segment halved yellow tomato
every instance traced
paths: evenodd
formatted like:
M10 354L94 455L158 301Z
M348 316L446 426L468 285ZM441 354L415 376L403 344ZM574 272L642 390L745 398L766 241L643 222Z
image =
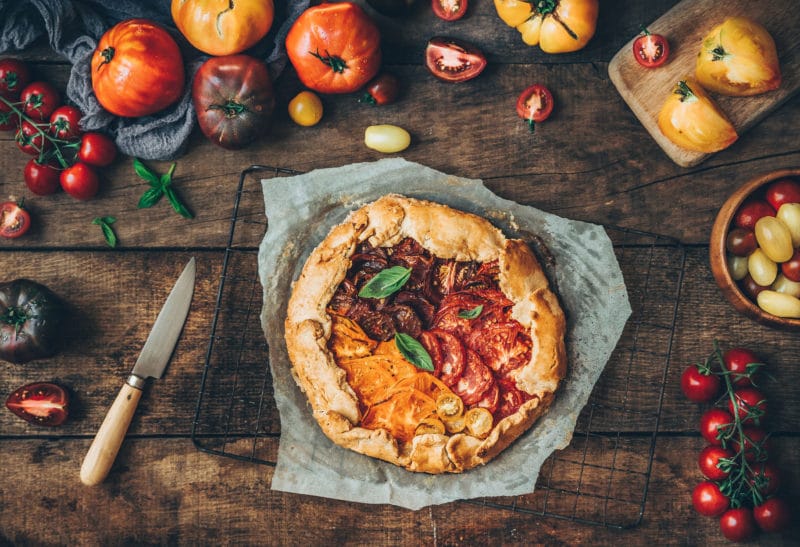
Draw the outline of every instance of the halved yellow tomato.
M732 124L699 84L690 77L678 82L663 105L658 117L658 125L662 133L671 141L682 148L698 152L711 153L726 148L736 141L738 136Z
M599 0L542 0L534 2L530 0L494 0L495 7L500 18L508 25L515 28L520 32L525 43L532 46L539 45L542 50L548 53L561 53L577 51L583 48L594 35L599 8Z
M768 31L758 23L745 17L731 17L712 29L704 39L696 64L696 77L699 83L710 91L732 96L751 96L779 88L781 81L781 75L775 43Z

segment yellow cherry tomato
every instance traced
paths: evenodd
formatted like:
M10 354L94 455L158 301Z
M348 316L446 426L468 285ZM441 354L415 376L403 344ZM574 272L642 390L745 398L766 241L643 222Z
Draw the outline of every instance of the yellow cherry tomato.
M289 103L288 108L288 112L291 119L299 125L307 127L316 125L321 119L323 115L323 106L319 97L314 93L310 91L302 91L295 96Z
M693 151L709 153L721 150L731 145L738 137L735 129L729 120L697 82L690 78L678 82L660 110L657 122L662 133L672 142L682 148Z
M405 129L392 125L385 124L369 126L365 132L365 143L367 147L383 153L395 153L406 149L410 144L411 139L410 135Z

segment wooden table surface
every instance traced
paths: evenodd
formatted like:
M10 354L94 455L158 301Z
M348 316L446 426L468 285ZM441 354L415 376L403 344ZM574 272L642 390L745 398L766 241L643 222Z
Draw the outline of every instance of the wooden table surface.
M800 482L799 336L756 324L738 314L722 297L709 271L708 239L714 216L727 195L750 178L773 169L800 166L800 97L794 97L722 152L691 169L676 166L648 135L609 81L608 62L640 29L675 5L673 0L634 1L602 0L597 36L578 54L548 55L523 45L516 31L503 25L489 0L473 0L467 18L451 24L434 18L426 0L419 0L413 14L404 18L375 17L383 32L386 69L402 78L402 96L394 106L373 107L356 102L356 95L324 96L325 117L317 127L303 129L289 121L285 104L302 87L291 67L276 81L278 107L269 138L235 153L214 147L195 130L185 155L178 158L173 182L197 217L182 220L163 203L149 210L135 208L145 184L135 176L129 156L104 170L102 190L95 199L82 203L63 194L40 198L26 190L21 172L28 158L17 150L11 133L0 134L0 196L25 197L36 224L26 237L1 242L3 279L31 277L64 296L78 313L67 346L55 357L23 365L0 363L1 397L30 381L55 381L69 387L75 399L70 420L57 430L32 427L3 409L0 418L0 543L22 544L219 543L323 545L334 544L724 544L716 519L701 517L691 508L691 489L702 479L694 459L705 444L696 427L706 406L685 401L678 385L681 370L711 354L714 339L723 347L749 346L767 362L773 378L762 385L769 398L773 454L783 473L781 490L797 512ZM303 171L382 158L363 144L363 129L374 123L393 123L407 128L414 139L402 157L457 176L480 178L499 196L570 218L653 233L680 241L663 255L628 254L623 270L649 263L648 277L627 280L645 316L631 317L639 327L661 311L669 328L657 338L645 332L638 343L626 336L593 395L602 404L624 392L626 411L655 410L653 416L625 421L600 435L583 436L584 416L571 446L545 464L537 493L514 500L487 498L479 503L458 502L412 511L388 505L374 506L271 491L273 467L200 451L191 438L240 173L250 165L261 164ZM190 256L197 257L198 277L191 311L166 375L148 387L111 473L102 485L85 488L78 479L80 464L110 404L130 370L171 285ZM490 63L479 79L451 86L432 78L421 62L426 39L436 35L453 35L481 46ZM533 82L546 83L558 103L552 117L532 134L513 109L518 93ZM42 44L17 54L30 62L36 74L64 88L71 67ZM251 252L263 236L263 225L246 221L258 217L258 193L245 195L244 225L236 246ZM93 217L115 215L119 247L107 248ZM784 534L761 534L754 543L776 545L800 542L798 518ZM275 410L267 405L257 432L264 444L275 443L265 433L280 431ZM203 418L198 445L215 445L226 435ZM224 403L223 382L204 387L206 410ZM252 294L230 294L222 319L242 311ZM255 263L250 253L232 263L245 280L254 280ZM226 450L248 454L253 437L231 435ZM244 351L257 351L263 342L255 332L242 335ZM680 275L680 295L668 291L675 267ZM258 401L259 389L230 404ZM628 468L635 469L634 479L618 482ZM275 446L255 454L268 460ZM163 172L170 162L149 162ZM792 0L772 2L794 8Z

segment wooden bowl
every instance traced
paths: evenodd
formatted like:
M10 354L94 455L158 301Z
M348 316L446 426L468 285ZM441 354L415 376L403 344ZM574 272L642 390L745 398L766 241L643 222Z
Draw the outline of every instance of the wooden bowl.
M718 213L712 228L710 242L710 259L711 269L717 284L735 309L754 320L765 325L785 329L800 329L800 319L779 317L764 311L740 289L737 283L731 276L728 268L726 248L726 237L731 227L735 213L747 198L763 190L765 185L775 180L786 177L800 177L800 168L788 168L770 172L750 180L733 193L722 206Z

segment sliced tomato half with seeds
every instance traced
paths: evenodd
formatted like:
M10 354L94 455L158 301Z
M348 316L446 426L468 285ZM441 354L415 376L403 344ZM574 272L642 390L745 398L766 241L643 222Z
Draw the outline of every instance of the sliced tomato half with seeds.
M7 408L16 415L31 424L43 426L59 426L68 418L69 397L67 391L60 386L52 383L41 382L26 385L13 392L6 401Z

